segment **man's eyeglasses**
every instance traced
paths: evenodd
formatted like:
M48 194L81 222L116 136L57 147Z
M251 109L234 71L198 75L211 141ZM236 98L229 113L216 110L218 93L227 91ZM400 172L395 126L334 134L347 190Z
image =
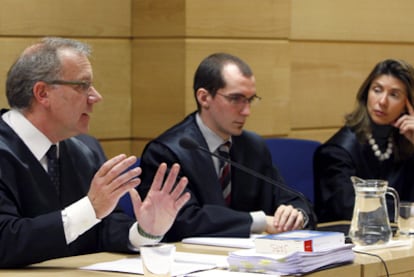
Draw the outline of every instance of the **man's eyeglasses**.
M92 82L88 81L75 81L57 80L53 80L49 81L43 81L46 83L52 85L67 85L78 86L82 92L88 92L89 90L92 86Z
M252 97L248 98L243 95L239 94L233 94L227 95L216 92L218 93L215 93L223 97L231 104L235 106L240 106L238 107L244 106L247 104L253 105L257 103L261 100L261 97L254 95Z

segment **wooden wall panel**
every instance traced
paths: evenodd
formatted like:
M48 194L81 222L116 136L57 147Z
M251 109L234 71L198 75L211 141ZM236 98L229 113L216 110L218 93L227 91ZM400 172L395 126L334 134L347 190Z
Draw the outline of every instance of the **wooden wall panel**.
M204 0L186 0L186 35L189 37L205 37L214 38L218 37L229 38L287 38L289 34L290 22L290 0L260 0L260 2L248 0L222 0L218 1Z
M296 40L300 39L313 40L369 41L374 42L386 41L391 42L414 42L414 18L411 13L414 9L414 1L408 0L397 0L393 1L385 0L366 0L362 1L358 0L337 1L327 0L292 0L292 4L291 31L290 38Z
M292 130L289 135L289 137L303 139L308 139L318 141L323 143L324 142L328 140L334 133L338 131L339 127L337 128L318 129L300 130Z
M0 82L4 84L6 73L8 69L21 50L42 36L54 35L85 39L93 46L94 85L104 97L104 101L95 106L90 133L102 140L105 148L111 153L125 152L129 146L132 153L140 153L146 142L159 134L195 109L192 85L194 71L201 60L212 52L225 51L238 55L250 64L256 76L258 93L263 99L259 106L253 108L246 127L266 137L285 136L326 140L343 122L343 116L353 108L356 91L363 80L378 61L388 57L405 59L413 64L414 20L411 14L414 4L411 0L365 0L334 1L326 0L223 0L219 1L201 0L34 0L0 0ZM0 104L5 107L4 85L0 89Z
M96 136L103 139L114 138L131 138L131 42L127 39L94 39L92 40L85 40L92 46L93 50L91 61L94 72L94 86L100 92L103 97L103 101L95 105L92 119L90 132Z
M185 18L185 0L170 0L166 1L162 0L132 0L132 37L184 37L186 25Z
M204 37L215 38L219 37L232 38L287 38L289 33L290 23L290 0L261 0L259 6L257 1L245 0L223 0L219 1L203 0L132 0L133 5L132 30L133 37Z
M134 138L153 138L185 116L184 104L185 94L184 86L185 82L184 76L185 50L185 45L183 39L172 40L158 39L152 40L144 40L134 39L132 49L132 102L132 134Z
M131 35L131 0L90 0L86 1L82 0L34 0L30 1L24 0L0 0L0 35L15 36L74 36L127 37Z
M0 37L0 108L9 108L5 94L5 86L7 74L8 70L20 54L27 46L36 41L36 39L30 38L4 38Z
M412 45L404 44L341 43L311 42L292 42L291 47L291 115L292 129L313 129L342 126L343 122L343 116L353 109L357 90L378 61L388 58L397 58L404 59L413 64L414 60L414 53Z
M142 154L143 150L146 145L150 140L148 139L145 139L141 140L132 140L132 151L131 149L132 154L138 156L139 158Z
M25 47L45 36L55 36L72 37L78 39L86 37L93 48L93 56L91 60L95 74L94 85L104 97L104 101L95 107L91 123L90 133L101 139L116 139L109 143L103 143L105 150L116 153L131 151L130 141L131 133L131 78L131 50L130 46L131 26L131 0L62 0L58 1L52 0L0 0L0 84L0 103L3 108L8 106L5 97L4 85L7 71L17 57ZM120 38L126 38L123 40L111 40L107 37ZM127 144L122 143L126 140Z
M138 155L132 151L131 152L132 147L132 143L129 139L123 140L104 140L100 139L100 142L103 148L108 159L122 153L129 155Z

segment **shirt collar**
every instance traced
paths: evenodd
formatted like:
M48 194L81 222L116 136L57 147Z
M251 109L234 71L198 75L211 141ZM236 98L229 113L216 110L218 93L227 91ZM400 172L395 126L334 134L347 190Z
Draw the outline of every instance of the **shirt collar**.
M196 122L201 132L207 143L210 152L215 152L217 149L219 147L224 143L227 141L223 141L223 139L215 133L208 127L204 123L201 118L198 112L196 114ZM232 137L230 137L229 141L232 142Z
M3 119L23 141L36 158L40 161L44 156L52 144L50 140L40 131L19 111L15 109L11 109L11 110L3 114L2 117Z

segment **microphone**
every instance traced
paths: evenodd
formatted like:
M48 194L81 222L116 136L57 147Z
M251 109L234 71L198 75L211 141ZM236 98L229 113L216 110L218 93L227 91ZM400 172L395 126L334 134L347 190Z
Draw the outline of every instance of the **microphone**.
M283 183L279 182L264 175L243 165L232 160L219 155L213 152L211 152L207 149L201 146L195 141L193 139L186 137L182 137L179 142L180 146L186 149L191 150L199 150L208 153L208 154L228 163L232 166L239 169L244 172L249 174L270 184L295 195L303 201L309 210L313 219L309 221L309 224L313 224L316 225L317 221L316 216L309 202L303 194L299 191L294 190ZM310 226L314 228L316 226Z

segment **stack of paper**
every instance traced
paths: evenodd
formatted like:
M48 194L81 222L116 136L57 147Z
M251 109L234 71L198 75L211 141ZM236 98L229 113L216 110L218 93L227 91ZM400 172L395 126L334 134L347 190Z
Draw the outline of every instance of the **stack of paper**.
M250 272L276 273L281 274L302 274L311 272L319 269L338 264L351 263L354 259L353 244L344 244L344 245L321 251L313 252L298 251L287 255L281 255L257 253L255 249L241 250L229 253L228 262L231 270L235 271Z

